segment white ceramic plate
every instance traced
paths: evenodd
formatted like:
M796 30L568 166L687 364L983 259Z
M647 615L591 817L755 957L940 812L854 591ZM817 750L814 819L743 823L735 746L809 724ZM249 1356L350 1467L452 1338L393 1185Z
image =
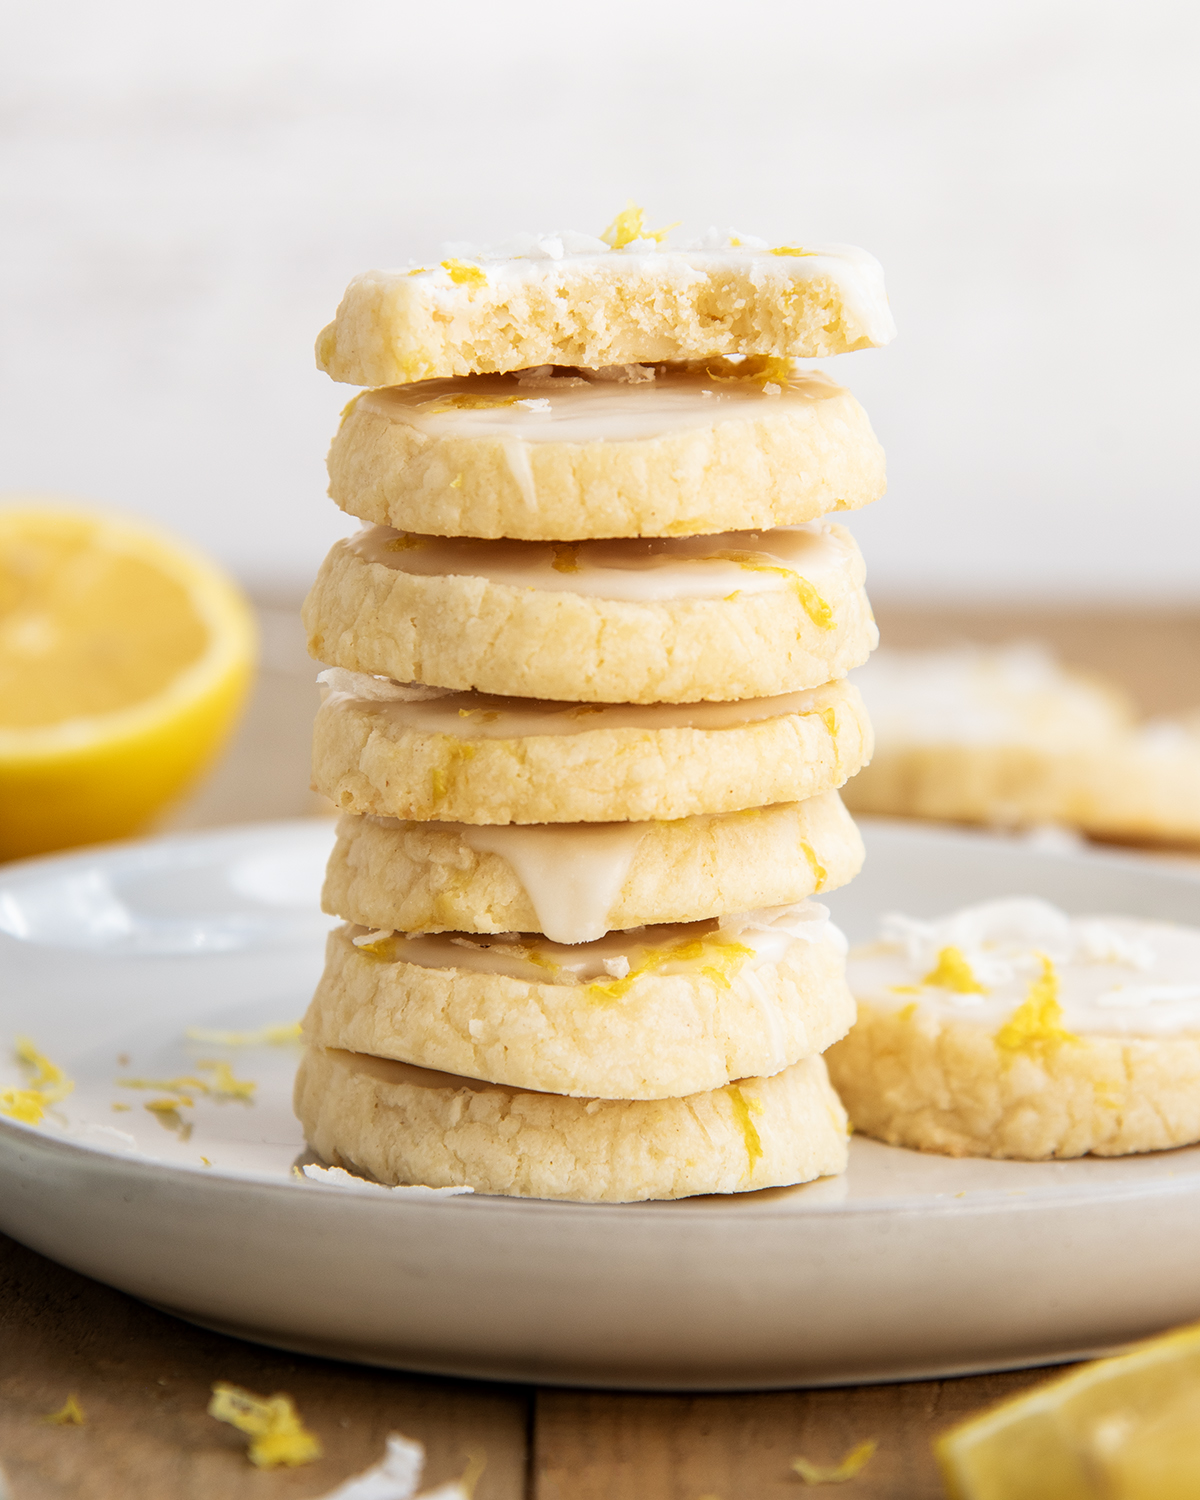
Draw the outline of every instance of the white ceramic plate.
M11 866L0 874L0 1086L20 1081L7 1042L25 1032L78 1082L75 1091L39 1129L0 1119L0 1229L61 1262L202 1324L286 1348L432 1372L535 1381L649 1388L754 1388L925 1377L1062 1360L1104 1349L1200 1315L1200 1148L1125 1159L1026 1164L928 1157L856 1138L846 1176L794 1189L648 1205L592 1206L474 1196L427 1199L308 1182L292 1168L309 1159L290 1107L293 1046L221 1047L186 1040L188 1027L245 1029L299 1019L319 971L324 929L316 898L332 830L314 822L272 825L124 846ZM1200 882L1193 873L1116 855L1047 852L1020 842L882 823L868 826L865 874L829 901L853 940L870 935L884 908L931 916L967 902L1011 893L1038 893L1073 911L1116 911L1200 923ZM117 1077L175 1077L217 1057L259 1085L254 1104L196 1097L187 1132L144 1110L149 1094L115 1086Z

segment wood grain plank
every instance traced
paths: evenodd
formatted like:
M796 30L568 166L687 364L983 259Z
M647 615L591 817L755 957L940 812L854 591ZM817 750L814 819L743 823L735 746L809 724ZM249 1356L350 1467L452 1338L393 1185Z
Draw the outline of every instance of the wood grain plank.
M485 1452L487 1463L475 1500L522 1500L526 1486L526 1441L530 1396L524 1389L399 1374L274 1351L192 1327L60 1266L0 1235L0 1457L14 1500L269 1500L320 1495L381 1458L387 1433L399 1431L426 1444L429 1485L461 1474L473 1449ZM325 1447L322 1460L299 1469L261 1472L245 1456L245 1438L205 1415L211 1384L228 1380L264 1395L283 1390L294 1397L303 1419ZM76 1394L88 1421L85 1427L46 1426L41 1418L61 1408L69 1392Z
M795 1500L808 1491L790 1466L798 1454L816 1463L835 1464L866 1438L877 1439L878 1450L857 1477L825 1492L852 1500L941 1500L943 1493L930 1446L936 1433L984 1407L1046 1379L1051 1372L1036 1370L945 1380L840 1389L736 1395L669 1396L544 1390L537 1392L531 1500Z

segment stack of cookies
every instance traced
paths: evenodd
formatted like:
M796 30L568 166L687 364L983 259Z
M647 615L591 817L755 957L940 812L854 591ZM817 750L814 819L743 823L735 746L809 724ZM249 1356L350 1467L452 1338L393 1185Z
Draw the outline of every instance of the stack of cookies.
M854 248L773 247L715 231L694 249L666 249L629 209L604 237L548 235L490 253L458 247L438 265L358 277L318 344L318 364L336 379L370 387L348 406L330 454L331 496L367 527L333 549L304 608L311 653L327 666L314 746L314 784L343 811L323 899L346 924L331 935L325 971L307 1017L296 1110L318 1155L383 1180L533 1197L621 1201L752 1190L839 1172L846 1162L847 1123L820 1056L854 1021L840 935L811 896L853 878L863 848L835 790L870 757L870 726L847 674L876 644L857 546L826 515L873 501L884 491L883 456L858 403L822 373L797 374L793 362L887 342L893 331L877 263Z

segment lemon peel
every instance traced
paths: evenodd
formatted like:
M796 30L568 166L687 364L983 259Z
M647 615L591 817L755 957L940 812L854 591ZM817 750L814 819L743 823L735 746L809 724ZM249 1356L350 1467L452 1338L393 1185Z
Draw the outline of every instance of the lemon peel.
M458 259L451 258L441 262L442 268L446 270L452 282L457 285L479 286L487 283L487 275L480 266Z
M798 246L781 245L770 249L769 253L775 256L786 257L815 257L819 252L810 251Z
M1042 973L1031 985L1026 999L995 1034L994 1041L997 1048L1014 1053L1023 1052L1033 1056L1046 1053L1062 1044L1079 1042L1080 1038L1064 1029L1061 1024L1063 1010L1058 1000L1059 980L1053 961L1046 955L1041 955Z
M939 950L935 966L922 980L922 985L945 989L961 994L988 994L987 990L977 979L960 947L949 945Z
M819 629L830 630L836 627L836 620L829 605L809 581L792 570L782 566L765 564L755 561L758 554L749 551L723 550L711 554L705 560L731 561L747 571L782 575L788 582L788 586L797 596L802 607L812 623ZM736 594L725 597L733 598Z
M677 227L679 220L659 230L651 230L646 227L644 210L630 197L625 208L617 214L612 222L598 237L612 249L618 250L640 239L652 239L659 243L663 242L671 229Z
M302 1031L300 1022L268 1025L254 1030L238 1031L202 1028L187 1028L184 1036L189 1040L231 1047L266 1045L280 1045L300 1040Z
M131 1089L179 1094L204 1093L208 1092L208 1084L202 1079L188 1075L167 1079L133 1078L121 1078L116 1080L117 1086Z
M827 875L825 867L821 865L809 840L800 839L800 848L809 866L815 880L814 893L818 893L823 890Z
M228 1423L251 1438L248 1453L249 1460L259 1468L294 1467L310 1463L323 1455L319 1439L303 1426L291 1397L281 1393L265 1398L230 1383L218 1382L212 1386L212 1396L206 1412L216 1420Z
M575 573L579 571L578 552L578 544L564 544L554 546L554 555L551 565L554 570L563 573Z
M877 1450L878 1442L874 1438L865 1440L847 1453L838 1464L830 1465L819 1465L799 1455L792 1460L791 1467L806 1485L841 1483L851 1480L862 1471Z
M596 981L586 986L586 997L595 1000L610 1000L622 998L640 977L675 962L688 963L702 959L714 960L699 967L699 973L727 990L731 984L731 972L736 973L745 959L755 957L755 950L743 944L720 938L715 932L698 939L686 939L646 950L637 966L621 978L610 982Z
M63 1406L57 1411L41 1418L42 1424L64 1426L68 1425L79 1426L86 1425L87 1418L75 1394L69 1393Z

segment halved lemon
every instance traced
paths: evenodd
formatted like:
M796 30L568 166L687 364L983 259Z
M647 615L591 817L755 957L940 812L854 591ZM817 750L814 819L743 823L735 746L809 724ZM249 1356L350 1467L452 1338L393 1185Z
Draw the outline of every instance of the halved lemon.
M236 720L251 678L257 644L253 616L241 592L219 568L182 542L141 522L95 510L14 503L0 506L0 859L122 837L136 832L203 773L224 744Z
M1193 1500L1200 1495L1200 1323L1134 1347L1126 1354L1094 1362L951 1429L934 1442L947 1493L955 1500L1127 1500Z

